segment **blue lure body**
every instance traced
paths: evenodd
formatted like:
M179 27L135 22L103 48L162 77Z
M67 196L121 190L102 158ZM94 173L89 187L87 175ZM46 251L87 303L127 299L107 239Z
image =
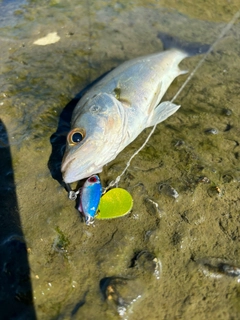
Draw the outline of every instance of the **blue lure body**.
M81 187L80 198L78 208L79 211L82 212L85 218L86 224L91 224L93 221L97 211L101 196L102 190L102 188L100 180L98 176L96 175L91 175L85 182L82 188Z

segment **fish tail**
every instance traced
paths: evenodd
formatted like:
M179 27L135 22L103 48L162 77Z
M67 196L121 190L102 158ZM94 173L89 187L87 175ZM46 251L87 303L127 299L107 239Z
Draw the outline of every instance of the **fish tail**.
M209 51L210 45L197 42L187 42L180 39L172 36L166 33L160 32L159 32L157 36L161 41L163 45L164 50L175 49L181 50L187 54L187 56L194 56L199 54L203 54Z

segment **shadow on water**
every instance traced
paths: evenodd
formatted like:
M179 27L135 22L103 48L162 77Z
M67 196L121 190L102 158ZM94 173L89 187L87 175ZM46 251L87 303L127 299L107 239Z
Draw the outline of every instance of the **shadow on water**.
M26 242L22 231L18 205L12 165L11 155L7 132L4 124L0 118L0 157L1 161L0 172L0 224L1 228L0 237L0 319L4 320L13 319L36 319L33 301L32 289L30 277L30 268L28 262Z
M49 159L48 163L48 167L51 173L52 177L56 180L67 189L65 184L62 179L61 168L61 164L63 156L65 150L66 140L67 135L70 130L70 124L73 111L78 102L85 93L94 85L106 75L110 71L108 71L95 80L90 84L88 85L75 96L64 108L60 115L58 125L56 132L52 134L50 138L50 142L52 146L52 152Z

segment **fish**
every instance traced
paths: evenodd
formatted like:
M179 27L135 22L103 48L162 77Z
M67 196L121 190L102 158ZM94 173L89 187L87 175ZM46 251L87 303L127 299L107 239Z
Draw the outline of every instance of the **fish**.
M86 224L88 225L92 223L93 223L95 215L96 215L101 196L102 192L102 188L100 180L98 176L96 175L91 175L85 182L83 186L80 191L79 203L77 208L79 212L80 212L84 215Z
M178 65L185 58L189 56L186 52L178 49L172 49L166 51L132 59L121 64L110 72L85 93L76 106L73 112L71 122L71 129L67 136L66 147L62 162L61 169L63 179L65 183L70 183L81 180L90 176L102 172L103 166L111 161L146 128L153 126L165 120L179 109L180 106L168 101L160 102L163 96L175 78L180 75L185 74L187 71L179 69Z

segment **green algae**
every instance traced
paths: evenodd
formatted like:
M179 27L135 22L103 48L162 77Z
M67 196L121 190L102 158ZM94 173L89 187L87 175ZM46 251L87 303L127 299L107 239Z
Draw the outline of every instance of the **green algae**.
M54 244L55 249L61 251L67 251L67 247L69 246L70 242L70 240L68 238L58 226L56 226L55 231L56 231L58 235Z

